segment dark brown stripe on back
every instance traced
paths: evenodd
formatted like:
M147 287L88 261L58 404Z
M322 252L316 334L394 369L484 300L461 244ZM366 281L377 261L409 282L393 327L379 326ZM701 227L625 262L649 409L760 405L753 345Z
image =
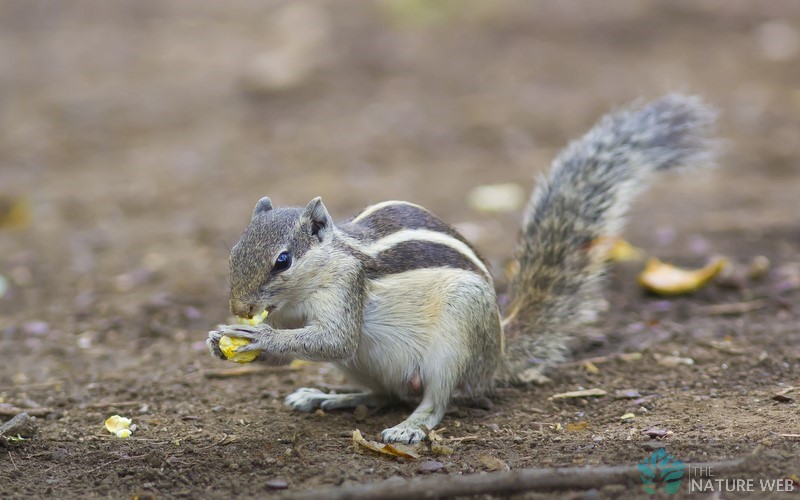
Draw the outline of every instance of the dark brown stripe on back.
M400 243L383 252L379 253L372 261L367 264L367 272L369 277L373 279L418 269L443 267L468 270L482 276L486 276L484 272L468 258L458 251L446 245L423 241L416 241L412 240Z
M348 223L340 227L343 231L362 241L374 241L389 235L405 229L425 229L442 233L452 237L465 244L474 252L478 259L486 265L487 263L472 245L459 233L451 226L430 212L421 207L400 203L385 206L361 220L354 223Z

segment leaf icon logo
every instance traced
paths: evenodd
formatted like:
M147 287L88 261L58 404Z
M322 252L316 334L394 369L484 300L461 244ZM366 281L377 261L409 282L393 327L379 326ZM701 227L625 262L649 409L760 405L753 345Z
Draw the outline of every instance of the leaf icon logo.
M663 484L664 493L671 494L677 493L684 475L686 467L685 463L674 458L666 452L664 448L660 448L655 451L646 459L637 465L644 487L645 492L649 494L655 494L659 483Z

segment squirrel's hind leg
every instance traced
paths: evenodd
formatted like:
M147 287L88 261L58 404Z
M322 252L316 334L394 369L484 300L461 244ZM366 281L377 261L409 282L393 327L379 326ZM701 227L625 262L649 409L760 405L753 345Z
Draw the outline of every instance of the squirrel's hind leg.
M299 388L285 398L284 403L297 411L310 412L318 408L325 410L350 409L362 405L370 407L375 407L383 404L384 399L371 392L350 393L340 394L327 394L317 389L309 388Z
M389 443L396 442L414 444L423 440L426 436L426 431L422 428L432 429L441 422L448 407L452 391L452 384L433 383L425 386L423 398L416 410L403 422L393 427L383 430L381 434L382 441Z

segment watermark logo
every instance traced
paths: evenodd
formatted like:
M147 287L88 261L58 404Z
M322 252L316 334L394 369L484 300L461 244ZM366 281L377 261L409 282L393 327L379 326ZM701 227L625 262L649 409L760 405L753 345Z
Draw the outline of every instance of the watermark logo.
M655 494L657 490L658 485L662 483L664 493L669 494L673 494L677 493L686 470L686 464L674 458L666 452L664 448L660 448L655 451L646 459L637 465L646 492L650 494Z

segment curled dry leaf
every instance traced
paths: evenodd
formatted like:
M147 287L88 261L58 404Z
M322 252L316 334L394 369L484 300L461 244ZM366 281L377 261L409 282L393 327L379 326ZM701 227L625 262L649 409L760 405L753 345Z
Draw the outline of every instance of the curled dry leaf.
M599 373L601 371L600 370L595 364L588 360L584 361L583 366L584 370L590 373L595 374Z
M608 393L604 390L600 389L588 389L586 390L574 391L556 394L549 398L550 400L559 399L579 398L584 397L599 397L604 396Z
M679 268L663 262L655 258L650 258L644 270L638 277L639 284L649 291L661 295L679 295L693 292L704 286L727 266L728 260L724 258L715 258L711 263L700 269L694 270Z
M354 430L352 440L357 447L359 446L378 453L390 456L411 459L415 459L419 458L419 455L413 451L399 444L385 444L372 441L367 441L362 435L359 430Z

